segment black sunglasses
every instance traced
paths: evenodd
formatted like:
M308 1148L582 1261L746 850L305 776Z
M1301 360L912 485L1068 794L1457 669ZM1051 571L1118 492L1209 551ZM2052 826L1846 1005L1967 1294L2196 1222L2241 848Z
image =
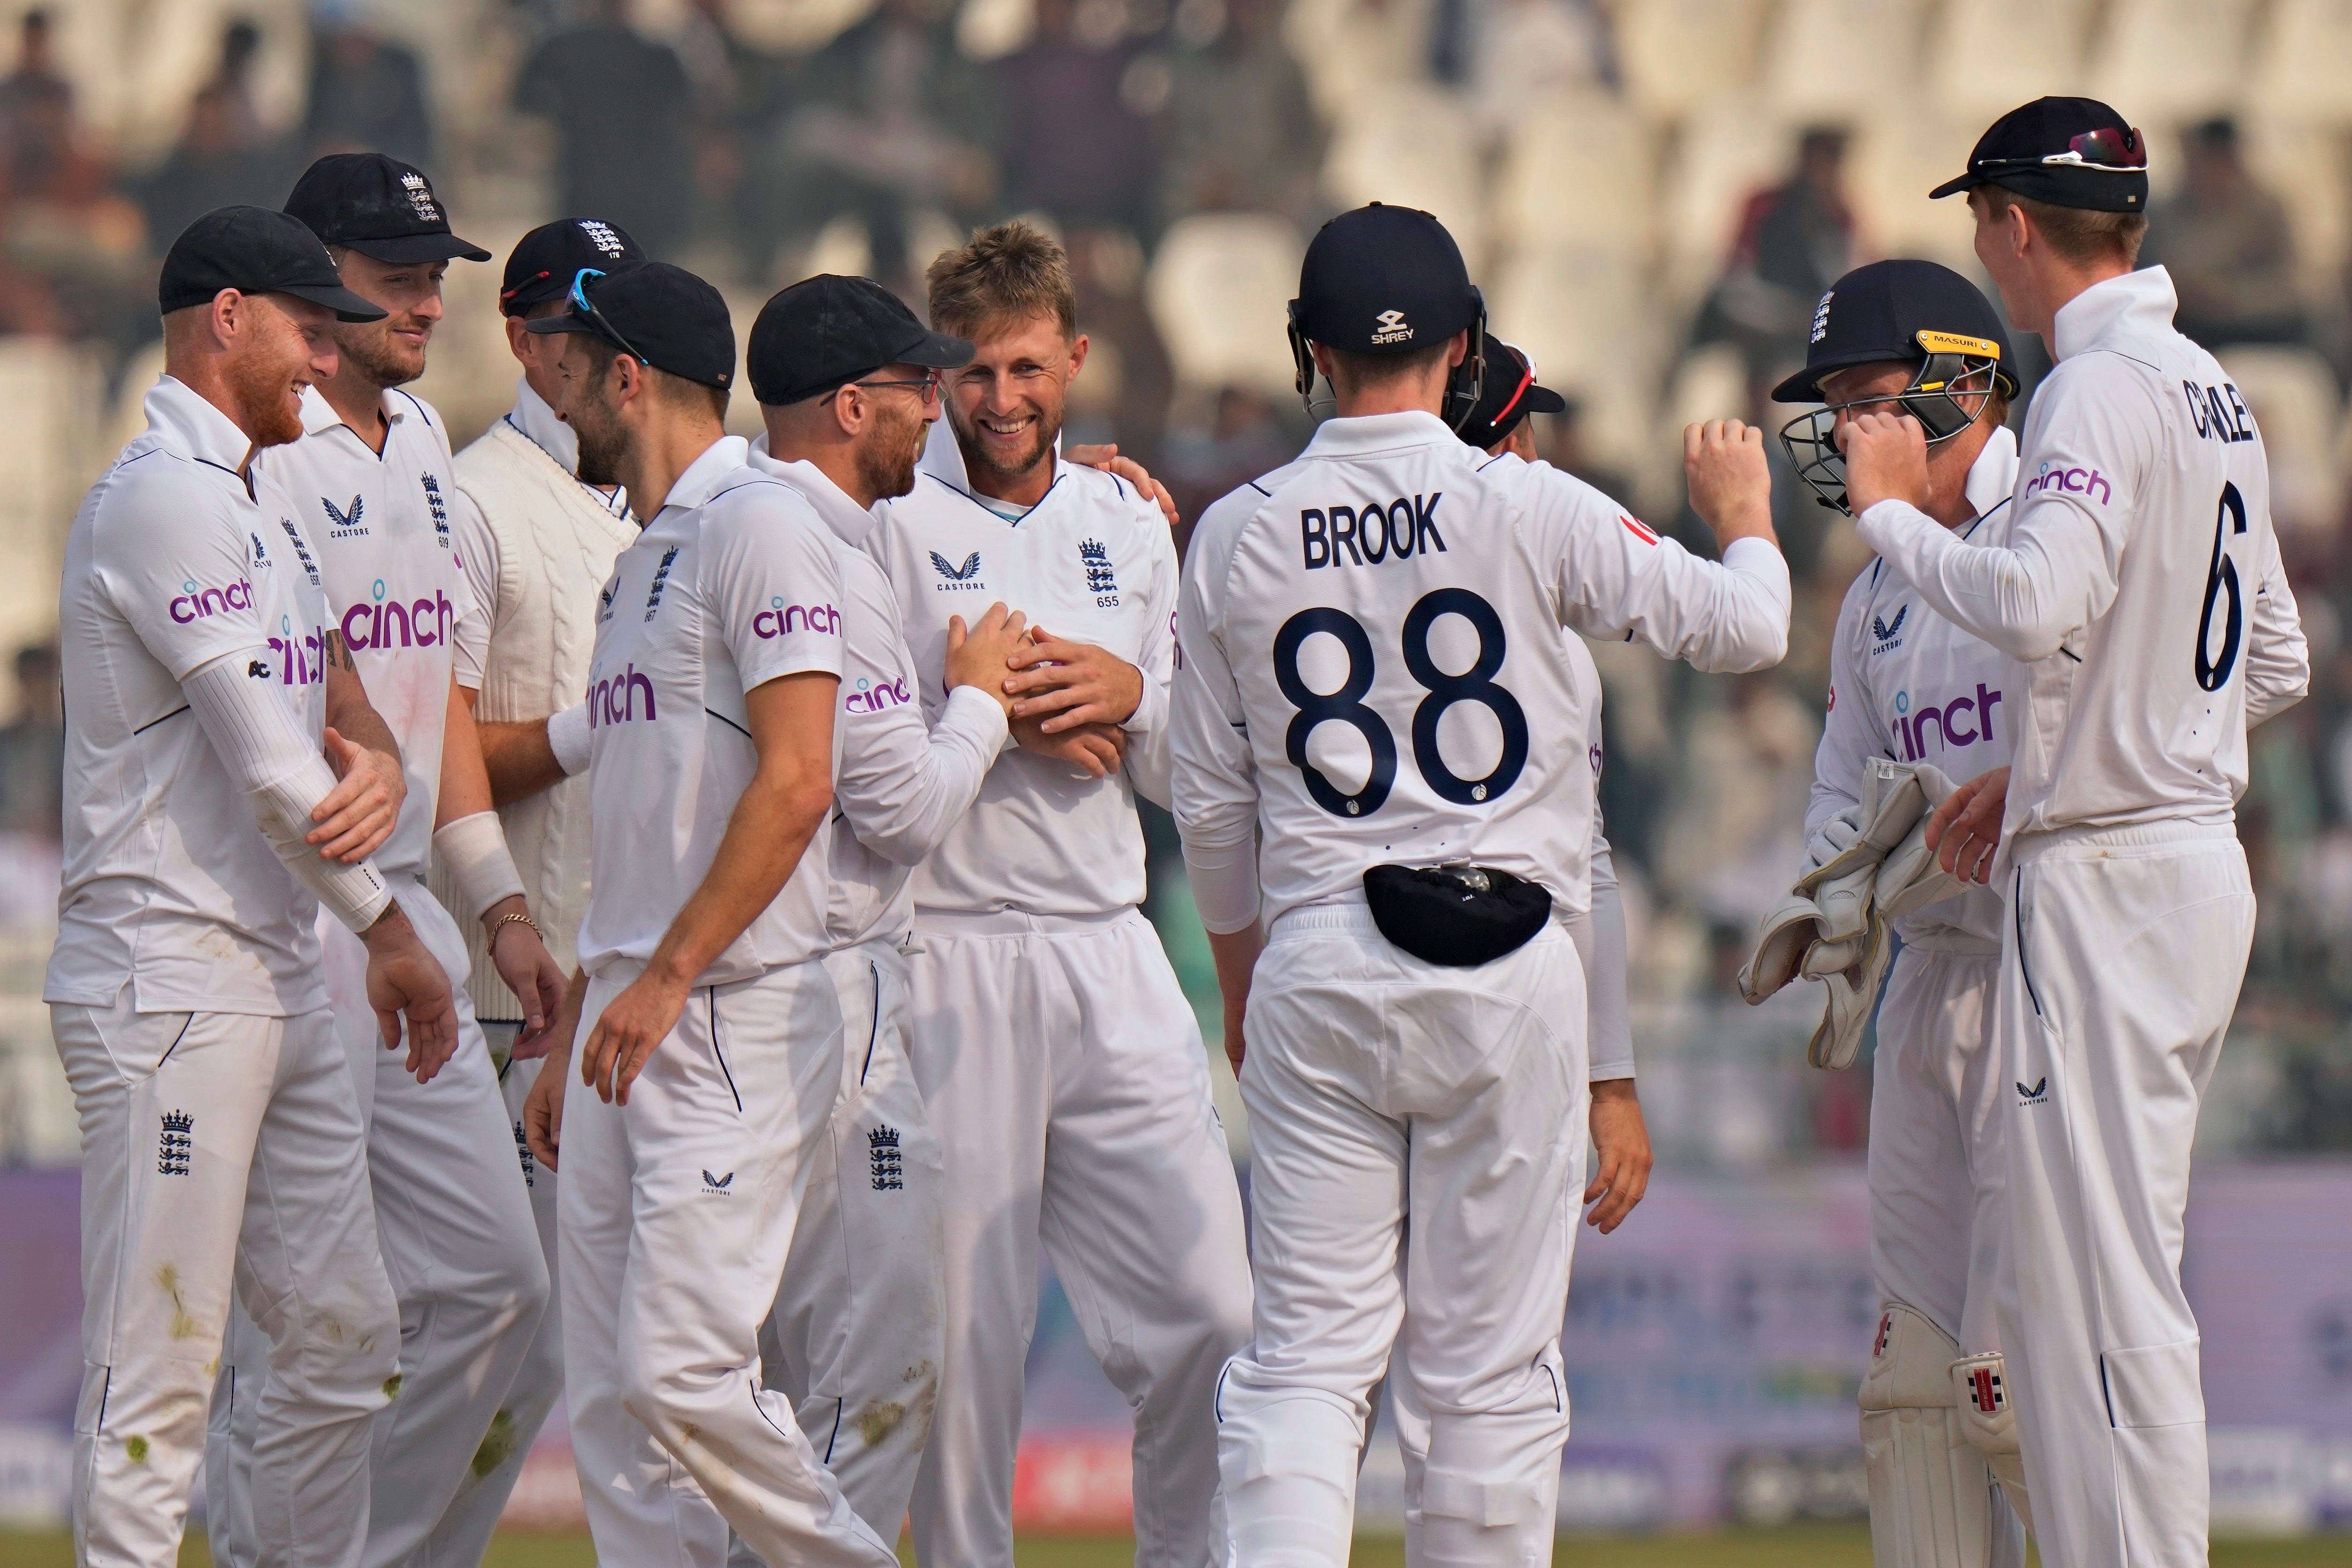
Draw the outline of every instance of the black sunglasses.
M2107 127L2078 134L2069 140L2067 152L2044 156L1977 160L1976 167L2023 165L2050 166L2077 166L2110 172L2146 172L2145 142L2137 128L2126 131Z
M586 279L609 276L603 269L582 268L575 276L569 292L569 302L573 314L589 322L610 344L645 365L651 365L646 355L635 348L609 319L586 296L584 287Z

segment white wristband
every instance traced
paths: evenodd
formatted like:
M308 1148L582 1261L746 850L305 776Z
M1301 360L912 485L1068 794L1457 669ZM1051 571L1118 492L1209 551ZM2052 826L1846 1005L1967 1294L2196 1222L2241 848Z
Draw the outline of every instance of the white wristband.
M551 748L559 766L567 777L577 776L588 767L591 754L591 729L587 705L583 702L552 716L547 720L547 735Z
M505 841L501 821L495 811L482 811L457 819L435 831L432 846L466 905L467 917L476 919L502 899L524 894L525 887Z

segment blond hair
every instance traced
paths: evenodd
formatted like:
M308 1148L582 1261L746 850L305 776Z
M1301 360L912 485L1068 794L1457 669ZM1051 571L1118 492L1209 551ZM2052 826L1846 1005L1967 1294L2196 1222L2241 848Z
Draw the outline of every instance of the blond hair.
M2117 258L2128 268L2134 266L2149 225L2144 214L2104 211L2062 206L2018 193L1998 185L1986 184L1970 191L1971 201L1981 195L1992 218L2001 219L2011 205L2021 209L2058 256L2080 265Z
M1016 220L976 230L966 246L941 253L927 268L928 304L932 328L969 338L1002 324L1049 316L1057 321L1066 339L1076 337L1076 298L1067 253L1058 241L1026 222Z

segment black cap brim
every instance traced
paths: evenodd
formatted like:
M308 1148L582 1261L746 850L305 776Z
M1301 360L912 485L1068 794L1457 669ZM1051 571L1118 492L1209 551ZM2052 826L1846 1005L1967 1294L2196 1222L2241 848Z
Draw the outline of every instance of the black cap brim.
M1940 184L1928 193L1929 199L1937 200L1972 189L1978 186L1992 183L1990 176L1976 171L1971 171Z
M953 370L967 366L976 355L975 344L964 339L927 329L916 344L896 355L888 363L905 363L929 369Z
M1552 414L1564 413L1568 406L1567 400L1556 391L1540 385L1530 386L1522 400L1522 405L1527 412Z
M524 330L536 335L553 335L573 333L605 336L593 321L571 310L563 314L536 319L524 323Z
M349 289L339 286L282 286L269 291L286 294L331 309L340 321L356 323L371 322L386 319L388 312Z
M379 239L356 239L339 242L346 247L386 264L404 265L458 259L479 263L492 260L492 253L448 233L392 236Z

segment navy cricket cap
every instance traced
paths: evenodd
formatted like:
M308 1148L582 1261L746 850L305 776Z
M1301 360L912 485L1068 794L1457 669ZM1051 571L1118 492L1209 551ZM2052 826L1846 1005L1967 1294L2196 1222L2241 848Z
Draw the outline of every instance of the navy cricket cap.
M343 246L388 264L408 264L460 258L478 262L491 260L491 253L456 236L426 177L415 167L381 153L331 153L313 162L289 193L284 210L303 221L326 244Z
M344 322L382 320L387 313L343 286L322 242L296 217L253 205L219 208L195 220L177 237L163 263L158 289L159 307L163 314L211 302L225 288L247 294L283 293L328 308Z
M1325 225L1307 248L1292 323L1307 340L1343 351L1376 355L1402 354L1439 345L1477 322L1482 308L1456 242L1433 215L1421 210L1374 204L1341 214Z
M1900 361L1919 365L1932 353L1957 353L1997 360L1996 378L2012 398L2019 385L2000 314L1976 286L1951 269L1926 260L1892 259L1868 264L1840 277L1816 306L1805 366L1772 389L1772 402L1807 403L1822 402L1820 382L1842 370L1862 364Z
M751 329L747 358L749 379L758 402L781 407L831 391L890 364L910 364L929 369L958 369L971 362L975 350L970 340L929 329L898 297L870 278L820 274L780 291L763 306Z
M1465 442L1484 451L1507 439L1530 413L1559 413L1567 411L1568 402L1560 393L1538 384L1532 361L1517 347L1489 337L1486 342L1486 363L1479 402L1457 433Z
M587 268L612 274L646 260L646 254L621 226L593 217L568 217L533 228L518 242L505 264L499 297L502 316L520 316L540 304L564 297L577 274Z
M2112 108L2094 99L2045 96L2001 116L1982 134L1971 152L1967 172L1929 192L1934 200L1989 183L2058 207L2145 214L2148 202L2147 140Z
M735 340L728 307L717 289L699 277L668 263L648 262L618 272L581 279L568 312L528 321L525 329L535 334L588 333L650 367L706 386L730 388L736 365Z

